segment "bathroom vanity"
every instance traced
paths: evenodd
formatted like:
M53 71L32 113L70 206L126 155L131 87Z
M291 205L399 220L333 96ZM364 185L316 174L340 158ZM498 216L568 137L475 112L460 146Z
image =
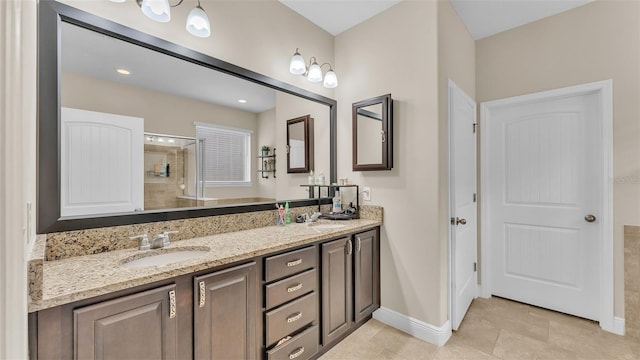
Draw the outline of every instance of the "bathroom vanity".
M30 346L32 359L96 359L100 358L209 359L302 359L317 358L371 317L372 312L379 307L379 221L361 219L341 222L322 221L317 223L266 227L174 242L166 248L157 250L128 249L44 262L41 300L30 302ZM138 259L190 250L194 256L182 261L159 265L138 265Z

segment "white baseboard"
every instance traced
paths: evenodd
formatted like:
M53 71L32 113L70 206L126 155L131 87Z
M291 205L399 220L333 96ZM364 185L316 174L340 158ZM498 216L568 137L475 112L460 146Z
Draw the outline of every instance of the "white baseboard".
M373 313L373 318L397 329L407 333L420 339L439 346L443 346L451 336L452 332L450 321L445 322L442 326L438 327L410 317L387 308L381 307Z
M625 335L625 319L623 318L618 317L614 317L613 327L612 332L618 335Z

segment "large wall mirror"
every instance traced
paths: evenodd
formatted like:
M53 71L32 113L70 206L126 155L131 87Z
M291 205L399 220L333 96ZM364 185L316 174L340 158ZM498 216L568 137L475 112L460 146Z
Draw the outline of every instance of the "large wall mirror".
M148 35L56 2L40 2L39 28L38 233L50 232L272 209L275 201L292 200L292 206L317 204L319 200L309 200L298 185L306 182L306 175L286 173L285 135L289 118L310 114L315 120L315 163L329 171L331 180L335 181L335 135L336 101L332 100ZM259 150L264 145L281 149L267 166L282 169L277 178L260 176L264 166Z
M353 137L352 141L353 171L391 170L393 166L393 115L391 94L387 94L357 102L352 105L352 129Z

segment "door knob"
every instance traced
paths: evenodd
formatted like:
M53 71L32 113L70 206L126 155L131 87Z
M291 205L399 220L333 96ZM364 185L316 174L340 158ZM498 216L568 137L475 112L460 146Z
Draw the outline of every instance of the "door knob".
M596 216L592 215L593 214L589 214L587 215L586 215L584 219L586 220L584 221L591 222L595 222L596 220Z
M456 217L455 221L455 225L466 225L467 221L465 220L467 219L461 218Z

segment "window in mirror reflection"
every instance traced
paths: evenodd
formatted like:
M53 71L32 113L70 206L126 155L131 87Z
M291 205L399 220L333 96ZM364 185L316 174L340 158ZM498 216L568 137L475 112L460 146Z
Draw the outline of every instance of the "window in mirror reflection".
M244 129L217 126L203 123L196 123L196 137L202 145L201 158L204 187L229 186L251 186L250 166L251 162L251 152L250 148L251 140L251 131Z

